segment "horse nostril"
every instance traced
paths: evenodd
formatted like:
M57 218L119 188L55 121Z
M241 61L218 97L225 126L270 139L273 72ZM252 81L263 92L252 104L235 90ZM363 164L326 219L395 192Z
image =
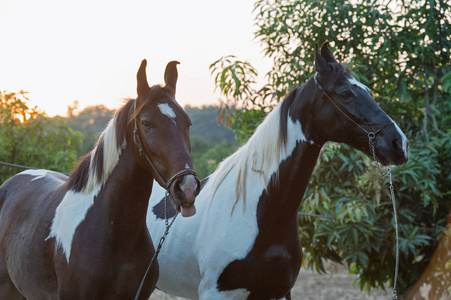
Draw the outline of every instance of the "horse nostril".
M394 139L392 142L393 149L396 151L402 150L402 142L398 139Z
M181 187L180 185L180 181L176 181L174 184L174 192L176 195L178 199L183 199L184 197L184 192L183 192Z

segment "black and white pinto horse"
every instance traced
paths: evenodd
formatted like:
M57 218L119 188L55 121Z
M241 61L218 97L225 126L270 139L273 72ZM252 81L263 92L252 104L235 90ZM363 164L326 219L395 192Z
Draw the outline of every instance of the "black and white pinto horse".
M121 299L133 299L155 252L146 224L147 208L154 180L170 191L174 204L186 217L195 213L193 205L200 186L192 167L189 138L190 117L175 101L178 62L169 62L165 72L165 86L156 85L149 88L146 76L146 63L144 59L137 74L138 96L136 100L130 100L117 112L101 135L94 149L83 157L69 178L61 173L44 170L28 170L13 176L0 187L0 299ZM147 299L155 287L158 276L158 264L154 263L142 287L139 299Z
M376 133L375 144L377 158L383 165L406 163L408 142L402 131L371 97L369 89L354 78L345 67L337 62L325 43L321 49L321 55L315 45L315 61L316 75L301 87L294 90L269 114L246 144L222 162L216 171L201 182L201 191L196 200L197 214L192 218L178 220L173 226L159 257L160 275L157 288L167 293L194 299L291 299L290 291L296 281L301 265L302 253L298 229L298 208L324 142L331 141L345 143L370 155L367 131ZM164 191L154 185L147 217L147 224L152 236L160 236L164 230L164 224L161 208Z

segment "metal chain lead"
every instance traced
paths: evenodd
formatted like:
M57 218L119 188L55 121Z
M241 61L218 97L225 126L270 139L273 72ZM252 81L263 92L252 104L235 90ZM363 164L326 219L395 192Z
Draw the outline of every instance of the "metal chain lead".
M167 215L167 204L169 193L170 192L166 191L164 202L164 212L165 224L166 228L164 233L160 240L154 255L152 258L150 263L146 271L138 289L136 295L134 299L136 300L138 299L142 289L144 282L151 267L154 262L157 258L160 252L166 238L169 233L169 230L173 224L175 220L178 215L178 211L176 211L176 213L170 224Z
M173 224L178 215L179 212L177 210L176 213L170 224L167 216L167 202L169 194L169 193L167 190L165 196L164 209L164 213L166 229L164 234L163 237L165 237L168 235L169 231L169 230Z
M393 207L393 211L395 232L395 239L396 243L395 254L396 261L395 262L395 271L393 283L393 300L397 300L398 298L396 288L399 269L399 240L398 225L395 196L391 170L390 168L387 168L387 172L384 173L379 163L376 158L374 141L375 137L375 133L372 132L368 133L369 143L369 147L371 152L377 168L380 174L385 178L389 178L390 192Z

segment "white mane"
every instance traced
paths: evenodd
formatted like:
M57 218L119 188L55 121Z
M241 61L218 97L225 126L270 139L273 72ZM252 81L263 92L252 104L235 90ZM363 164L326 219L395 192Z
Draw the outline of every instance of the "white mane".
M280 136L280 124L281 104L279 104L266 117L246 144L244 145L233 154L220 163L217 169L210 177L209 183L213 189L212 200L218 188L233 168L237 168L236 191L236 195L235 206L242 195L243 199L243 210L246 202L246 181L251 176L258 176L267 187L272 175L275 174L276 178L275 184L278 184L278 171L280 163L292 152L298 140L306 140L302 132L299 121L293 123L289 117L287 127L288 132L287 141L285 145Z
M111 174L114 168L117 164L122 150L126 145L126 141L124 140L121 147L117 147L116 130L116 126L117 116L116 116L110 120L105 130L101 134L96 144L91 152L88 179L85 187L82 191L83 194L89 194L97 187L103 185ZM102 174L97 174L97 164L96 160L103 157ZM103 141L103 153L97 153L99 145Z

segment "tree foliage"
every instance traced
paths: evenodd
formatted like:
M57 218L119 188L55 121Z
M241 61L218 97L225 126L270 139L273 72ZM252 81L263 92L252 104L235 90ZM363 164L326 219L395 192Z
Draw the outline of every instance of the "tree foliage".
M36 107L29 107L28 100L25 92L21 91L17 93L0 92L0 146L0 161L9 163L59 171L62 172L70 172L77 160L76 147L81 143L82 135L78 132L74 131L67 126L66 121L62 118L49 118L44 114L39 113ZM15 168L2 166L0 169L0 182L3 183L6 179L20 171Z
M217 120L218 116L218 106L209 105L211 106L194 107L190 106L184 106L185 111L189 114L192 121L192 125L190 129L190 136L193 137L197 136L204 137L209 141L213 143L225 142L225 141L233 143L235 141L234 134L222 124L218 124Z
M399 214L401 248L399 290L402 294L417 280L433 254L444 228L451 206L451 154L451 73L450 60L451 38L451 9L448 1L400 1L286 0L258 0L255 5L256 38L261 41L265 54L273 59L273 68L267 73L267 84L256 90L254 78L257 72L250 63L227 56L213 63L210 68L225 99L223 108L226 121L230 120L232 129L245 141L265 113L291 89L303 85L314 73L313 44L330 41L337 59L348 64L357 79L369 86L376 101L406 132L411 142L409 164L393 170L393 175ZM392 211L386 183L371 166L368 158L344 145L329 144L323 149L300 210L333 216L335 221L306 218L300 219L301 233L308 266L324 272L323 259L329 259L347 264L354 273L358 274L361 288L383 287L394 278L394 235ZM261 111L254 118L255 111Z
M225 96L227 100L221 103L219 122L226 122L228 128L235 132L238 142L242 144L246 141L261 122L265 116L267 112L271 110L271 103L267 103L253 87L256 81L257 72L249 62L236 60L236 56L230 55L221 58L210 65L211 74L215 74L215 79L216 87L220 89L221 94Z
M229 141L222 141L214 143L210 141L204 136L194 135L196 136L191 136L191 154L193 162L194 168L199 178L202 179L208 176L215 171L221 161L227 157L234 152L237 148L237 144Z

